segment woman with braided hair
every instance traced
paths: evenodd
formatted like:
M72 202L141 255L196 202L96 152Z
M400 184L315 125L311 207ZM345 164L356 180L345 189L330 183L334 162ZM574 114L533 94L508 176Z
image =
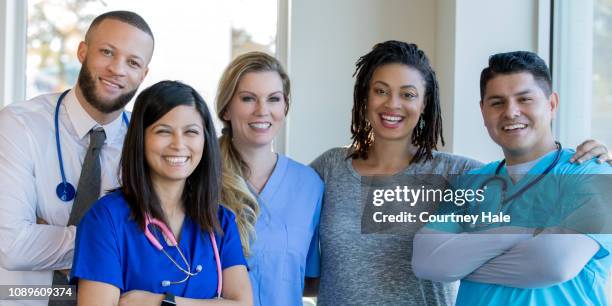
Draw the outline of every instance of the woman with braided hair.
M373 234L366 235L361 233L362 212L361 201L362 176L394 176L418 174L442 174L461 173L480 166L479 161L435 151L439 141L443 144L441 115L438 82L427 57L416 45L397 41L387 41L374 46L370 52L359 59L357 63L351 130L353 140L351 146L331 149L317 158L312 165L325 182L325 193L320 223L321 273L318 304L323 305L335 304L434 305L452 305L454 301L453 285L417 279L411 270L412 242L414 232L407 235Z

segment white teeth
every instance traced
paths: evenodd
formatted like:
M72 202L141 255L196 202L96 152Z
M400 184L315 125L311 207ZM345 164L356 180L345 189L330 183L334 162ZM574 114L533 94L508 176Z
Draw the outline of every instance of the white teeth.
M525 128L528 126L525 124L511 124L513 125L508 125L503 127L503 130L507 130L506 131Z
M186 163L186 162L188 159L188 157L164 157L164 159L172 165L180 165Z
M399 116L381 115L382 119L386 121L394 122L398 122L402 120L403 118Z
M270 127L271 125L271 123L250 123L249 126L259 129L266 129Z
M112 87L119 88L119 86L103 79L101 79L102 82L107 85Z

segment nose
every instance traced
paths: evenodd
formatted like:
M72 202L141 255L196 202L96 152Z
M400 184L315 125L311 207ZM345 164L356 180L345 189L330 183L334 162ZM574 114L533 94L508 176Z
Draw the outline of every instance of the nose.
M269 114L269 107L266 101L263 101L263 99L260 99L256 104L256 108L254 114L261 117L265 116Z
M503 115L507 118L509 119L513 119L519 117L521 114L521 112L519 104L514 100L512 99L505 103Z
M397 95L390 95L386 96L388 97L385 103L386 106L392 109L397 109L401 108L401 101L399 96Z
M172 139L170 146L173 149L179 150L183 148L185 144L185 142L184 135L179 131L174 133L173 132Z
M125 62L122 58L118 57L114 57L110 62L107 67L108 71L112 73L113 75L118 76L124 76L125 74Z

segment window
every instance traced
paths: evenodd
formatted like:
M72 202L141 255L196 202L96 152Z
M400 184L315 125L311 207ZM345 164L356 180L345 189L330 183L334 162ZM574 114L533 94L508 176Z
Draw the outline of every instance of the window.
M593 96L591 130L592 137L600 140L607 144L609 148L612 144L612 0L595 0L594 6L593 17L593 79L592 92Z
M76 57L76 49L91 21L98 15L104 12L114 10L130 10L138 13L145 18L151 27L156 39L156 47L148 75L140 88L142 89L164 79L180 80L191 85L198 90L212 108L218 81L223 70L232 58L243 53L256 50L276 54L277 0L241 0L219 1L185 0L170 5L167 1L76 0L28 0L28 8L26 83L26 99L43 93L60 91L71 87L75 84L81 66Z
M594 138L605 143L608 147L612 146L612 0L599 0L571 1L555 0L554 5L552 63L554 89L560 93L560 106L555 126L556 135L566 147L573 147L588 138Z

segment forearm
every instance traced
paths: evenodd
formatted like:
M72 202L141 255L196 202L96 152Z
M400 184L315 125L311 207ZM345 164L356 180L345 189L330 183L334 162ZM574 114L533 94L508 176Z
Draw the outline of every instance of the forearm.
M6 270L50 270L70 268L72 261L76 231L74 227L57 226L37 224L37 214L41 209L39 199L38 185L35 176L33 143L29 136L25 125L8 114L3 112L0 116L0 126L7 124L7 129L0 129L0 265ZM7 132L8 126L15 127L20 126L24 133L18 135L14 133L2 134Z
M239 306L245 306L253 305L253 296L250 284L248 273L245 266L241 265L238 265L227 268L223 270L223 282L222 299L201 300L177 297L176 300L178 306L194 306L199 305L203 306L208 305L219 305L230 306L234 305Z
M530 238L531 234L524 233L525 230L517 229L511 234L500 234L504 230L498 229L485 233L474 234L466 233L452 234L423 229L414 238L412 265L415 275L420 278L443 282L451 282L464 278L487 262L503 253L518 243Z
M25 271L56 270L70 269L72 264L76 231L76 227L73 226L69 227L37 224L24 224L11 229L6 229L7 224L0 232L2 242L0 242L0 263L4 269Z
M233 306L245 306L252 305L252 302L250 300L242 299L235 300L227 299L212 299L206 300L198 299L194 299L179 297L175 298L177 306Z
M576 276L599 249L599 245L589 237L579 234L560 234L556 235L544 234L519 243L507 252L487 262L467 277L468 280L521 288L538 288L551 286L571 279Z

